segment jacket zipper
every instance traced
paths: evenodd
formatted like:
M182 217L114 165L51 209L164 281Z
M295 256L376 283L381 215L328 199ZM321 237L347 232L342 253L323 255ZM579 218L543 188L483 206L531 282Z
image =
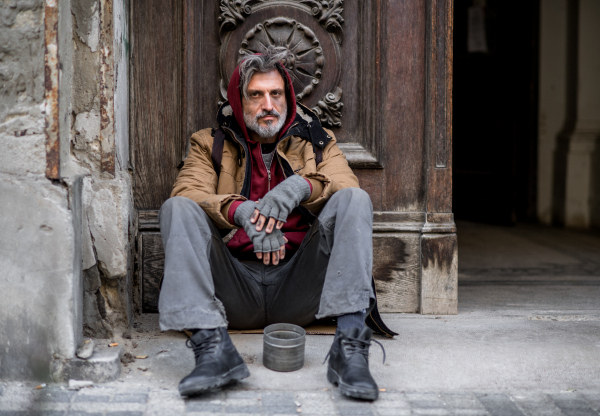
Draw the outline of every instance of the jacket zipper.
M271 189L270 187L271 177L271 173L269 168L267 167L263 157L262 156L262 147L261 150L261 158L263 162L263 166L264 164L266 171L267 169L268 179L268 191L272 190Z

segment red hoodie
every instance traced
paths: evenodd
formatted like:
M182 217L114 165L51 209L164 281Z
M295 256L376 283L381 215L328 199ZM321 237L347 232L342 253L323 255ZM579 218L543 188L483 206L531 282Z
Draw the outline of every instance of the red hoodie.
M251 140L247 131L243 117L242 101L239 85L240 80L239 67L236 67L230 80L228 88L228 100L236 120L243 134L249 149L250 160L246 162L251 164L251 182L249 199L255 201L263 197L267 192L285 179L276 151L271 166L271 180L269 184L267 169L262 157L261 144ZM296 207L290 214L281 231L289 241L286 245L286 258L290 258L297 250L305 236L309 226L308 222ZM256 260L253 245L244 229L239 229L227 245L232 254L239 259L246 260ZM283 134L290 128L296 116L296 101L291 79L288 73L284 70L287 80L286 96L287 108L287 116L283 127L280 131L278 141L282 138ZM236 201L231 206L228 213L228 221L233 224L235 211L242 202ZM311 187L312 193L312 185L307 181Z

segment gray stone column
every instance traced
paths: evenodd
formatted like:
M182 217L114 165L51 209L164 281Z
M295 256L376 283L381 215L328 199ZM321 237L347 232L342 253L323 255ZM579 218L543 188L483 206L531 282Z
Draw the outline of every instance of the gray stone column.
M569 146L567 163L565 213L565 222L567 226L587 228L593 225L600 225L600 192L598 144L600 136L600 50L598 43L600 36L600 2L593 0L581 0L579 4L578 59L577 116L575 127L569 139Z

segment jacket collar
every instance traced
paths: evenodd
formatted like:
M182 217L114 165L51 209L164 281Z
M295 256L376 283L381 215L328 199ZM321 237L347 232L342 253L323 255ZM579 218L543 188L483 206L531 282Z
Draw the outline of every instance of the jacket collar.
M314 112L302 104L296 103L296 113L295 118L286 132L281 136L281 140L290 136L297 136L312 143L315 146L324 148L332 138L323 128L318 118ZM217 114L217 122L219 127L231 130L239 141L245 142L244 134L235 117L232 109L228 101L225 101L220 107Z

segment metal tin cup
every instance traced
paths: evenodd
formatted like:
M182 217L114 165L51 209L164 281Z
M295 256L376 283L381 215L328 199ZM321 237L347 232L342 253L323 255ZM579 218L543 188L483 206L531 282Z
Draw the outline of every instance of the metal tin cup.
M275 371L286 372L298 370L303 367L304 359L306 332L302 327L296 325L280 323L269 325L264 329L263 344L263 364L268 368Z

